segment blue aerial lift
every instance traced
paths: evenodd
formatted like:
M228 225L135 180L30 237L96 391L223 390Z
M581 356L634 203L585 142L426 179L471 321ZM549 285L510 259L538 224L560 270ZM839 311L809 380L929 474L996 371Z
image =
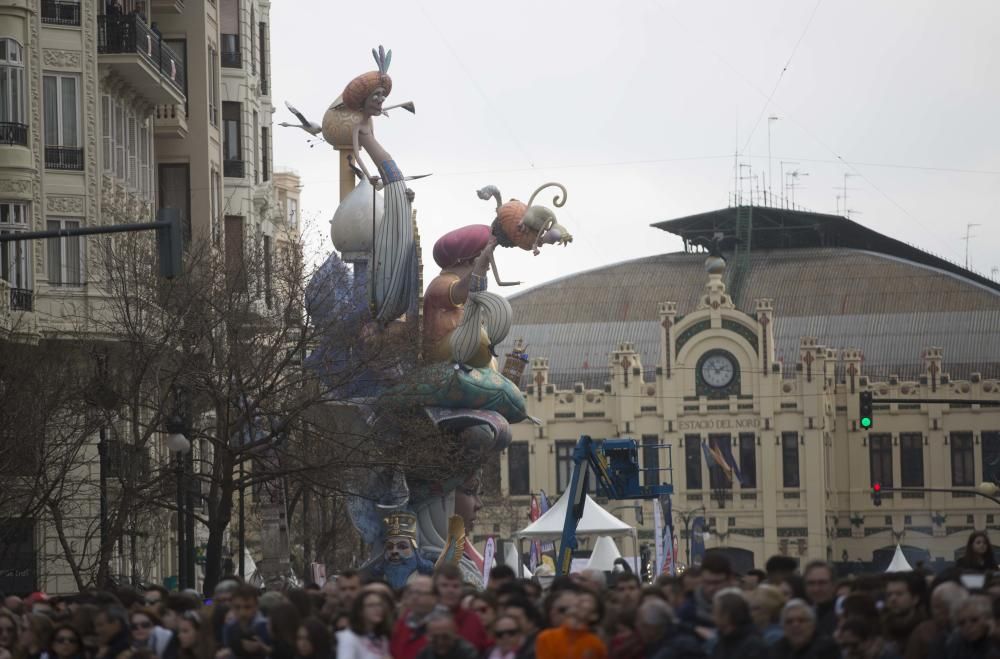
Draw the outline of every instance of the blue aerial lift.
M639 444L635 439L619 438L596 441L589 436L583 434L573 450L573 470L568 490L564 495L569 498L556 567L557 575L569 574L573 555L578 546L576 534L577 527L583 515L586 498L586 484L588 475L592 472L596 478L598 494L613 500L634 499L655 499L673 492L672 483L659 483L659 471L672 471L669 445L644 446L645 450L667 448L668 466L662 469L657 467L639 468Z

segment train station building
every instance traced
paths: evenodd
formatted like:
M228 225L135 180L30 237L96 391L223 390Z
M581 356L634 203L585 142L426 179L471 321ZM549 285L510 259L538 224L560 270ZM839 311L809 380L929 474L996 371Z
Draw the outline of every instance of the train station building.
M559 496L570 480L573 446L580 436L634 438L641 442L640 463L673 480L673 525L678 538L678 563L687 563L692 521L703 518L695 544L727 553L740 571L762 565L770 555L784 554L805 562L819 558L863 569L887 565L898 543L913 565L943 566L962 553L971 530L1000 530L1000 506L970 491L1000 480L1000 405L1000 365L1000 284L842 217L787 209L742 206L666 221L653 226L683 238L684 251L623 262L564 277L511 297L515 324L499 354L525 345L530 357L520 382L530 412L542 425L518 424L512 445L501 457L501 501L476 532L509 537L526 523L531 495ZM653 542L652 503L610 501L607 508L640 530L640 541ZM873 427L859 427L859 394L864 390L874 395ZM874 503L871 488L876 481L885 489L880 506Z

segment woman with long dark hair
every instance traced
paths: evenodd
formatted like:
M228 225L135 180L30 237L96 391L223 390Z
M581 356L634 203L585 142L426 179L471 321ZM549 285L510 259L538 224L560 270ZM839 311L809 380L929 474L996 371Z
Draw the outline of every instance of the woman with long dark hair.
M56 625L53 631L51 643L49 647L49 654L52 659L84 659L86 655L81 636L77 629L70 624L66 623L61 623Z
M333 655L332 635L326 625L317 618L311 617L304 620L299 627L296 640L296 659L332 659Z
M268 627L272 641L270 659L295 659L297 636L300 623L300 616L297 608L289 602L284 601L271 607L268 616Z
M18 650L18 641L19 623L17 617L12 613L6 609L0 608L0 657L11 658Z
M984 531L975 531L970 536L967 542L965 553L956 563L956 567L967 570L987 571L999 569L989 538Z
M383 592L367 591L358 596L354 601L350 617L350 627L337 633L337 659L385 659L390 656L389 644L394 622L394 605Z
M212 619L208 612L203 613L196 610L189 610L184 612L179 616L177 633L179 646L178 659L213 659L216 651L215 635L212 626Z

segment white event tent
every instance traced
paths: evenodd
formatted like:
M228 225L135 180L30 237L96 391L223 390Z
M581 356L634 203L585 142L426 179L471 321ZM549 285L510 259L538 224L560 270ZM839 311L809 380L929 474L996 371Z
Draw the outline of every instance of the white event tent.
M912 568L905 557L902 551L901 546L897 543L894 555L890 564L886 570L886 573L905 572L911 572Z
M617 537L626 536L631 537L633 546L634 570L638 575L638 545L636 529L619 519L603 508L587 494L583 515L577 527L576 538L602 536ZM522 541L549 540L558 543L562 536L569 500L569 496L562 496L541 517L514 535L519 550L523 553Z
M614 561L621 558L621 554L617 546L612 538L608 536L600 536L594 545L591 556L587 564L586 569L594 569L607 572L614 571Z

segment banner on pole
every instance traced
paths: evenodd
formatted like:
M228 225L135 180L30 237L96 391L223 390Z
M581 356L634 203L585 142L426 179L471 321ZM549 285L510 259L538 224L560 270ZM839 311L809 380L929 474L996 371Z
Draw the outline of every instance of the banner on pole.
M655 553L654 562L653 577L657 576L660 572L661 568L664 564L663 527L663 516L661 511L661 507L658 501L653 501L654 527Z
M550 508L550 502L544 490L539 490L539 503L540 515L544 515ZM555 545L550 542L543 542L540 549L540 553L553 552L555 551Z
M483 571L482 575L484 588L488 585L489 577L493 564L496 551L496 543L493 536L489 536L486 541L483 557Z

